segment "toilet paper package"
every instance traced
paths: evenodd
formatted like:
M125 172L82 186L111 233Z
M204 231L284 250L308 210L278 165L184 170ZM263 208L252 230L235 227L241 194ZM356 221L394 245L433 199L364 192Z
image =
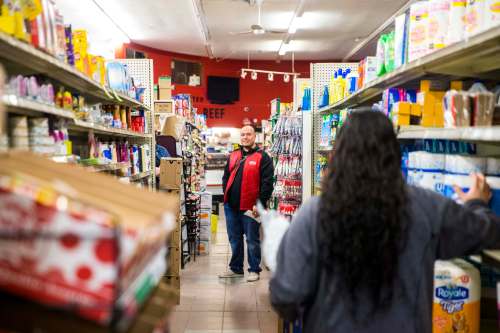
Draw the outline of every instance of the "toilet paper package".
M444 174L445 166L446 155L442 154L435 154L424 152L419 152L418 157L417 155L419 169L418 186L428 189L432 190L439 193L443 193Z
M433 333L463 332L472 333L479 333L480 317L480 307L481 287L480 272L472 265L460 259L448 261L435 261L434 286L433 315Z
M428 1L422 1L411 5L410 10L410 15L408 49L408 62L411 62L427 54L429 45L428 40Z
M459 186L464 192L468 191L471 185L471 179L469 175L464 175L452 174L446 173L444 177L443 192L442 194L446 197L451 199L457 202L462 203L459 198L454 189L454 186Z
M484 21L485 29L489 29L500 25L500 0L486 0L485 3L485 12Z
M429 18L428 38L429 44L429 52L433 52L440 49L444 48L446 45L449 21L450 9L450 0L429 0L428 8Z
M469 38L485 30L485 15L486 9L485 0L467 0L466 15L466 37Z
M464 175L468 176L473 173L481 173L485 174L487 165L487 159L482 157L464 156L458 155L446 155L446 172L448 173Z
M499 158L489 157L491 158L487 158L486 165L486 175L491 176L500 177L500 158Z
M494 214L500 215L500 177L496 176L487 176L486 179L490 187L492 193L492 197L490 203L490 208L496 213Z
M448 45L459 42L463 40L465 35L466 21L465 14L466 16L466 8L467 0L451 0L450 3L449 21L447 35L447 39L446 44Z
M471 185L471 179L470 174L479 172L484 174L486 172L487 158L453 155L447 155L446 158L445 175L444 179L443 194L447 197L459 202L459 199L454 190L454 185L458 186L464 191L468 191Z

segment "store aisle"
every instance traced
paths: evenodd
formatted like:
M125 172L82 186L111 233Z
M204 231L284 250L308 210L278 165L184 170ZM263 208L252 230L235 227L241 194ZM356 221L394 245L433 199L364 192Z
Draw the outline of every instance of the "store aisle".
M277 332L278 319L276 314L272 311L269 301L268 286L270 275L267 271L261 273L261 280L255 283L248 283L243 279L236 279L229 281L220 280L217 275L225 270L230 257L230 249L224 219L222 215L218 227L218 231L213 240L210 255L198 257L195 263L189 262L181 274L181 304L176 307L171 323L171 333L178 333L272 333Z

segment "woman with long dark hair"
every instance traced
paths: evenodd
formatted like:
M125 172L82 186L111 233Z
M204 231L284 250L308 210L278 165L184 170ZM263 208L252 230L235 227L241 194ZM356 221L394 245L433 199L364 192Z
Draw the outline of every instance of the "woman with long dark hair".
M339 132L335 146L335 155L331 160L321 196L311 200L300 209L283 239L278 255L278 265L270 286L272 304L283 318L293 320L301 316L304 318L304 331L308 333L397 332L431 333L432 329L433 268L435 259L449 259L479 252L482 248L500 248L500 220L487 206L491 193L483 175L473 175L473 185L467 193L455 189L464 202L463 206L433 192L406 185L402 176L400 148L391 123L383 113L372 111L358 111L351 114Z

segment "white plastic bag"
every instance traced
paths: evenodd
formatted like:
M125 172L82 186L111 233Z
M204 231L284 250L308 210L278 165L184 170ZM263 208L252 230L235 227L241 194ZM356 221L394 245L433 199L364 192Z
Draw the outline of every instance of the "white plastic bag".
M276 210L265 210L259 202L258 207L258 211L262 222L263 232L263 236L264 236L262 244L263 258L266 265L270 270L271 272L275 272L277 264L277 256L280 244L283 237L289 226L289 222L286 217L282 216Z

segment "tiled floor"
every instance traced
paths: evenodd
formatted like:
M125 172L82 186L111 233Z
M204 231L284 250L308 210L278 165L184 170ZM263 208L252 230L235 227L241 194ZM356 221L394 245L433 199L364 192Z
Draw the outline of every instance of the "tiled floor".
M236 279L225 281L218 278L218 274L226 270L231 253L226 232L225 223L221 218L217 234L213 236L211 251L208 256L197 257L196 262L189 262L181 274L181 304L176 307L171 323L171 333L277 333L278 318L271 308L268 297L269 272L265 271L261 273L261 280L251 284L242 279Z

